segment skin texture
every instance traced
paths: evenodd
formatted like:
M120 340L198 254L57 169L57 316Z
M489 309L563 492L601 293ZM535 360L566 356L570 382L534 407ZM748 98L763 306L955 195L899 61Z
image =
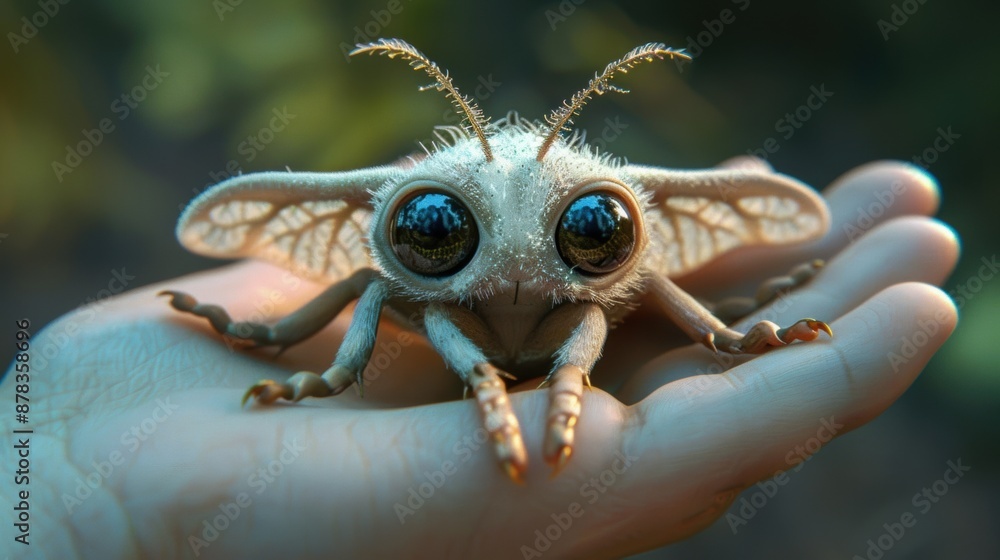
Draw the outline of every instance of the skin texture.
M200 558L336 557L520 558L557 514L583 511L545 553L545 557L617 557L688 537L723 515L740 490L787 467L786 455L816 435L831 416L838 437L873 419L902 394L955 327L954 304L936 287L946 279L958 256L958 242L951 230L930 218L938 204L937 184L920 170L898 163L875 163L851 171L824 191L834 220L826 238L802 246L737 251L677 281L684 288L707 299L753 294L760 282L816 257L828 260L827 267L803 288L746 318L738 328L765 318L786 325L808 314L828 320L837 335L755 356L717 357L645 305L609 335L604 356L593 372L594 390L584 390L574 458L554 480L542 460L529 462L524 486L514 485L497 469L489 442L483 442L475 402L458 400L463 386L425 341L387 324L381 326L362 401L352 388L337 397L245 410L238 402L248 385L262 378L283 379L295 371L323 369L349 323L349 310L316 336L271 361L272 351L232 351L201 319L180 315L154 296L164 288L183 290L223 306L235 317L279 319L323 290L321 286L289 280L285 271L262 263L241 263L135 290L106 301L85 321L78 310L35 335L32 346L42 349L75 320L81 327L32 379L32 552L47 558L193 557L189 537L206 538L204 521L216 518L243 493L251 500L225 529L199 549ZM511 390L511 406L521 422L529 457L541 458L549 395L533 380ZM850 242L844 228L898 180L902 191L863 236ZM924 321L940 327L912 357L894 365L889 359ZM63 501L88 474L102 485L68 513ZM124 437L135 425L153 429L133 450ZM0 401L13 402L14 378L9 373L0 389ZM12 505L5 492L0 521L10 528ZM99 467L113 456L123 460L105 477ZM16 464L11 446L0 449L5 464ZM13 429L11 415L2 416L2 430ZM761 166L743 158L728 166ZM721 376L690 376L723 368ZM412 498L424 482L424 500ZM275 477L259 475L270 464Z

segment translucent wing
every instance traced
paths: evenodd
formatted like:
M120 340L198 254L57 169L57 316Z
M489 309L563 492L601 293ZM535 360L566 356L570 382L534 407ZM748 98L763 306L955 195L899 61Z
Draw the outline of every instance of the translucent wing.
M829 213L823 200L807 186L786 176L758 171L729 170L679 171L633 165L626 168L632 178L642 184L651 195L653 209L649 212L650 252L650 265L659 275L676 276L691 271L729 250L748 245L774 245L800 242L816 238L824 234L829 226Z
M183 246L195 253L221 258L255 257L281 265L302 276L330 282L347 277L359 268L371 266L371 259L365 242L372 212L370 193L400 171L398 167L378 167L339 173L294 173L272 172L242 175L219 184L197 197L182 214L177 227L177 236Z

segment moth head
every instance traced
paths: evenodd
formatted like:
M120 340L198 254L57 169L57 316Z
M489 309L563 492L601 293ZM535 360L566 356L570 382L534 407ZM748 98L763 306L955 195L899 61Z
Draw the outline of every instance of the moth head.
M635 49L609 65L583 89L546 118L546 124L521 119L514 113L491 125L473 101L458 92L448 74L411 45L397 39L383 39L357 48L353 54L367 53L399 57L429 74L436 82L424 88L444 91L464 120L465 126L444 128L440 146L415 164L407 175L384 186L375 193L375 214L371 234L373 258L401 290L423 299L485 299L512 289L553 299L584 299L610 302L623 299L640 283L640 257L648 239L644 213L649 196L625 177L618 161L590 150L577 135L566 140L561 136L592 95L624 90L609 84L613 76L649 59L687 55L653 43Z
M538 126L512 115L491 125L490 138L495 142L492 159L486 162L474 137L464 138L419 160L404 174L376 189L373 198L374 211L369 244L373 260L400 291L421 300L486 300L507 292L553 300L620 301L639 283L641 258L648 237L645 214L649 195L636 190L619 163L579 145L555 145L551 160L537 162Z

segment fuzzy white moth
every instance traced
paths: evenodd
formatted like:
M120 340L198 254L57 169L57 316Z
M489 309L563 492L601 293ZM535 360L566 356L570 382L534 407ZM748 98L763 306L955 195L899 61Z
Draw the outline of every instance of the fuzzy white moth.
M233 322L225 311L179 292L165 291L176 309L207 318L216 330L260 346L288 347L315 334L352 301L358 300L350 326L330 368L320 375L300 371L285 381L263 381L250 388L245 397L261 403L336 395L360 380L372 351L382 310L421 319L419 329L473 393L503 470L519 481L529 462L502 377L546 375L550 401L543 451L545 461L559 470L571 456L583 392L611 325L621 320L646 292L653 294L665 313L694 339L717 351L757 353L798 340L813 340L829 326L808 318L785 328L763 320L744 334L733 330L669 279L697 268L730 249L754 244L773 245L812 240L827 231L829 218L824 202L808 187L783 175L742 170L682 171L623 163L588 146L579 135L562 135L592 95L621 90L609 82L642 61L688 56L654 42L637 48L611 64L541 123L511 115L491 124L472 100L459 94L447 73L409 44L396 39L382 39L353 51L399 57L435 80L427 88L445 92L467 126L444 128L440 146L400 164L334 173L255 173L226 180L195 199L180 217L176 235L188 250L209 256L262 258L330 285L320 296L273 326ZM815 261L765 285L756 301L727 306L736 317L812 276L821 264Z

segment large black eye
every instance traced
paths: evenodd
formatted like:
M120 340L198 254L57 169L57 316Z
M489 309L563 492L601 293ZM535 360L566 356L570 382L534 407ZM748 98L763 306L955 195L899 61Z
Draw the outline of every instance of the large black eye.
M428 276L445 276L458 271L471 259L478 245L478 230L471 213L460 201L451 195L435 191L424 191L408 197L398 208L395 218L391 224L390 241L393 250L401 262L411 271Z
M561 217L556 230L556 241L559 254L568 265L584 274L593 275L611 272L621 266L628 259L635 245L635 224L624 203L616 196L607 192L594 192L580 197L570 204Z

